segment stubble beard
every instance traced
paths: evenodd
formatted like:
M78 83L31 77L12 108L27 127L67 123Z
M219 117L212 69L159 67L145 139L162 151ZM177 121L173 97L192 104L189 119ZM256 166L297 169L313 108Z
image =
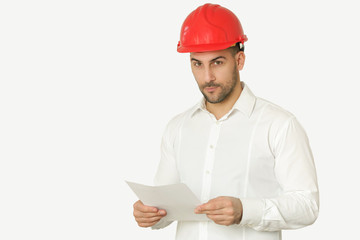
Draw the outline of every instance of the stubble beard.
M233 72L231 81L226 84L226 85L218 83L215 83L217 84L211 82L207 84L202 85L200 89L206 101L214 104L219 103L223 101L230 96L230 95L233 91L236 85L238 79L237 78L237 70L235 65ZM221 91L218 95L219 96L211 96L211 94L207 95L203 89L207 87L218 87L222 90Z

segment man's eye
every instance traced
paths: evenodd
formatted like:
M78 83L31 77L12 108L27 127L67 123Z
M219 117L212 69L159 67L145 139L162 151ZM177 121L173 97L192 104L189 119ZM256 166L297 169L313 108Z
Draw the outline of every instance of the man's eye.
M199 62L194 62L193 65L197 67L200 67L201 65L201 63Z
M216 61L215 60L214 65L221 65L222 63L222 61Z

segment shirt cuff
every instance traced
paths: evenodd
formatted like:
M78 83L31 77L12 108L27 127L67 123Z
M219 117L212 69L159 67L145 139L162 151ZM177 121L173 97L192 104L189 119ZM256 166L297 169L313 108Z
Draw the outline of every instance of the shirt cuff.
M239 225L253 227L258 225L261 223L263 215L265 203L263 199L241 199L242 204L243 208L243 212L242 219Z

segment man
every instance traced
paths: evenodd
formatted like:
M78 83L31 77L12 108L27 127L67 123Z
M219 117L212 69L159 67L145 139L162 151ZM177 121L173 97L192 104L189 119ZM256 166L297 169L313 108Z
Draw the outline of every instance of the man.
M204 97L202 101L187 111L178 115L169 122L162 139L161 158L155 180L156 185L179 183L185 183L203 203L194 210L196 214L206 214L209 220L204 222L178 222L176 239L206 239L217 240L221 239L274 240L281 239L281 230L300 228L313 223L318 215L318 191L315 167L306 134L294 116L281 108L265 100L255 97L246 84L240 81L239 71L243 69L245 60L244 43L247 39L238 19L231 11L218 5L205 4L192 12L184 21L178 46L178 52L190 52L190 57L192 72ZM157 229L167 226L170 222L163 221L166 210L144 205L140 200L134 204L134 215L139 226Z

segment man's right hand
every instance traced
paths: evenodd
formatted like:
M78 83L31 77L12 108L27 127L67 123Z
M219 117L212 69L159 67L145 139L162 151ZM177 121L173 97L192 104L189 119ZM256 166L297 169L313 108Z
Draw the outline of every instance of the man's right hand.
M155 207L148 206L144 205L140 200L133 205L134 209L133 214L135 218L136 221L140 227L150 227L156 224L162 218L167 214L165 210L161 209L160 210Z

